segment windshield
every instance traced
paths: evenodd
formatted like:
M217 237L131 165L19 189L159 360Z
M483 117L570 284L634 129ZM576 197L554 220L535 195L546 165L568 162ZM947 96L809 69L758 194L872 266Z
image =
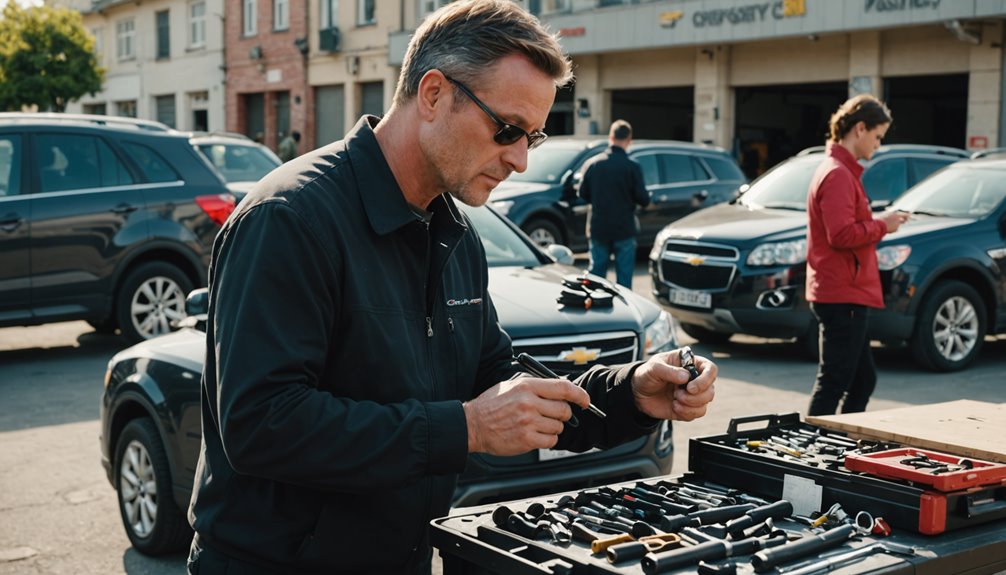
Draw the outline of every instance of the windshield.
M528 153L527 168L523 173L514 172L507 180L521 182L552 183L560 180L567 170L571 169L570 165L581 151L580 147L572 147L550 146L546 144L532 150Z
M824 157L818 154L810 157L794 159L781 163L755 180L747 191L740 196L738 202L743 205L755 208L778 208L805 211L810 184L814 173Z
M257 181L281 164L278 160L263 150L255 146L238 144L217 144L200 144L196 147L210 162L224 178L227 183Z
M965 164L957 167L947 168L931 176L908 191L892 204L892 208L913 213L938 216L965 218L976 218L984 216L996 209L1003 201L1006 196L1006 171L999 169L974 168Z
M490 267L510 266L535 267L542 263L535 251L511 228L497 215L484 206L475 208L456 201L463 212L468 215L482 240L488 263Z

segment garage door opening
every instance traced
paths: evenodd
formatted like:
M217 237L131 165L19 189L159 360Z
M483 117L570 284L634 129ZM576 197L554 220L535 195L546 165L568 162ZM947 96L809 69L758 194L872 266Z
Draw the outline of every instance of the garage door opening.
M753 178L780 162L808 147L822 145L826 142L829 116L847 99L848 87L846 82L809 83L807 84L741 87L735 88L736 148L741 166L747 176Z
M885 138L885 143L905 143L939 145L962 148L966 145L967 104L968 100L968 74L954 74L950 75L939 75L884 78L886 101L891 110L894 121Z
M694 87L680 87L678 88L657 88L616 90L612 92L611 103L612 119L624 119L633 126L633 137L637 139L669 139L687 141L693 141L694 103ZM600 134L607 134L609 125L599 127Z

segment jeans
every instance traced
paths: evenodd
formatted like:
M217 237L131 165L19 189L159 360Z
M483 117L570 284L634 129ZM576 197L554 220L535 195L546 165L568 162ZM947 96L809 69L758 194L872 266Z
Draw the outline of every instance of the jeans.
M616 280L618 284L631 289L632 280L635 262L636 242L635 236L624 240L606 241L601 241L590 238L590 273L603 278L607 276L608 266L610 257L613 253L615 260Z
M840 401L842 402L842 413L864 412L869 399L876 386L877 376L867 331L868 325L868 307L862 305L811 303L811 309L820 323L819 367L808 411L808 416L835 414Z

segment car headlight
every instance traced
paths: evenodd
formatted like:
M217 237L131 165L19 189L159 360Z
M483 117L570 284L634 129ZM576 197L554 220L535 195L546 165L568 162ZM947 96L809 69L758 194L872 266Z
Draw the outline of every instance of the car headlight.
M885 271L894 269L901 265L907 260L911 253L911 247L908 245L897 245L893 246L886 246L877 250L878 266L880 270Z
M664 227L656 235L649 257L650 260L658 260L664 245L671 235L672 231L670 227Z
M805 237L800 239L791 241L761 244L751 251L747 259L747 265L754 266L789 265L801 263L806 260L807 248L807 241Z
M500 215L507 216L509 211L515 203L513 200L500 200L491 202L492 207L497 211Z
M645 354L648 356L672 349L677 346L676 335L675 322L671 315L665 311L661 311L656 320L649 324L645 329Z

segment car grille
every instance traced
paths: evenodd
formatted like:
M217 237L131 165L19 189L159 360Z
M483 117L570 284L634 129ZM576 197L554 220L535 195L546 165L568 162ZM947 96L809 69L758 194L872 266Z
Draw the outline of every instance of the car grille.
M659 268L659 280L667 285L692 290L725 291L729 288L735 272L739 253L736 247L679 240L669 240L662 250Z
M559 375L576 376L597 364L610 365L635 361L638 356L639 341L636 333L629 331L598 333L569 336L534 338L513 340L514 354L528 353Z

